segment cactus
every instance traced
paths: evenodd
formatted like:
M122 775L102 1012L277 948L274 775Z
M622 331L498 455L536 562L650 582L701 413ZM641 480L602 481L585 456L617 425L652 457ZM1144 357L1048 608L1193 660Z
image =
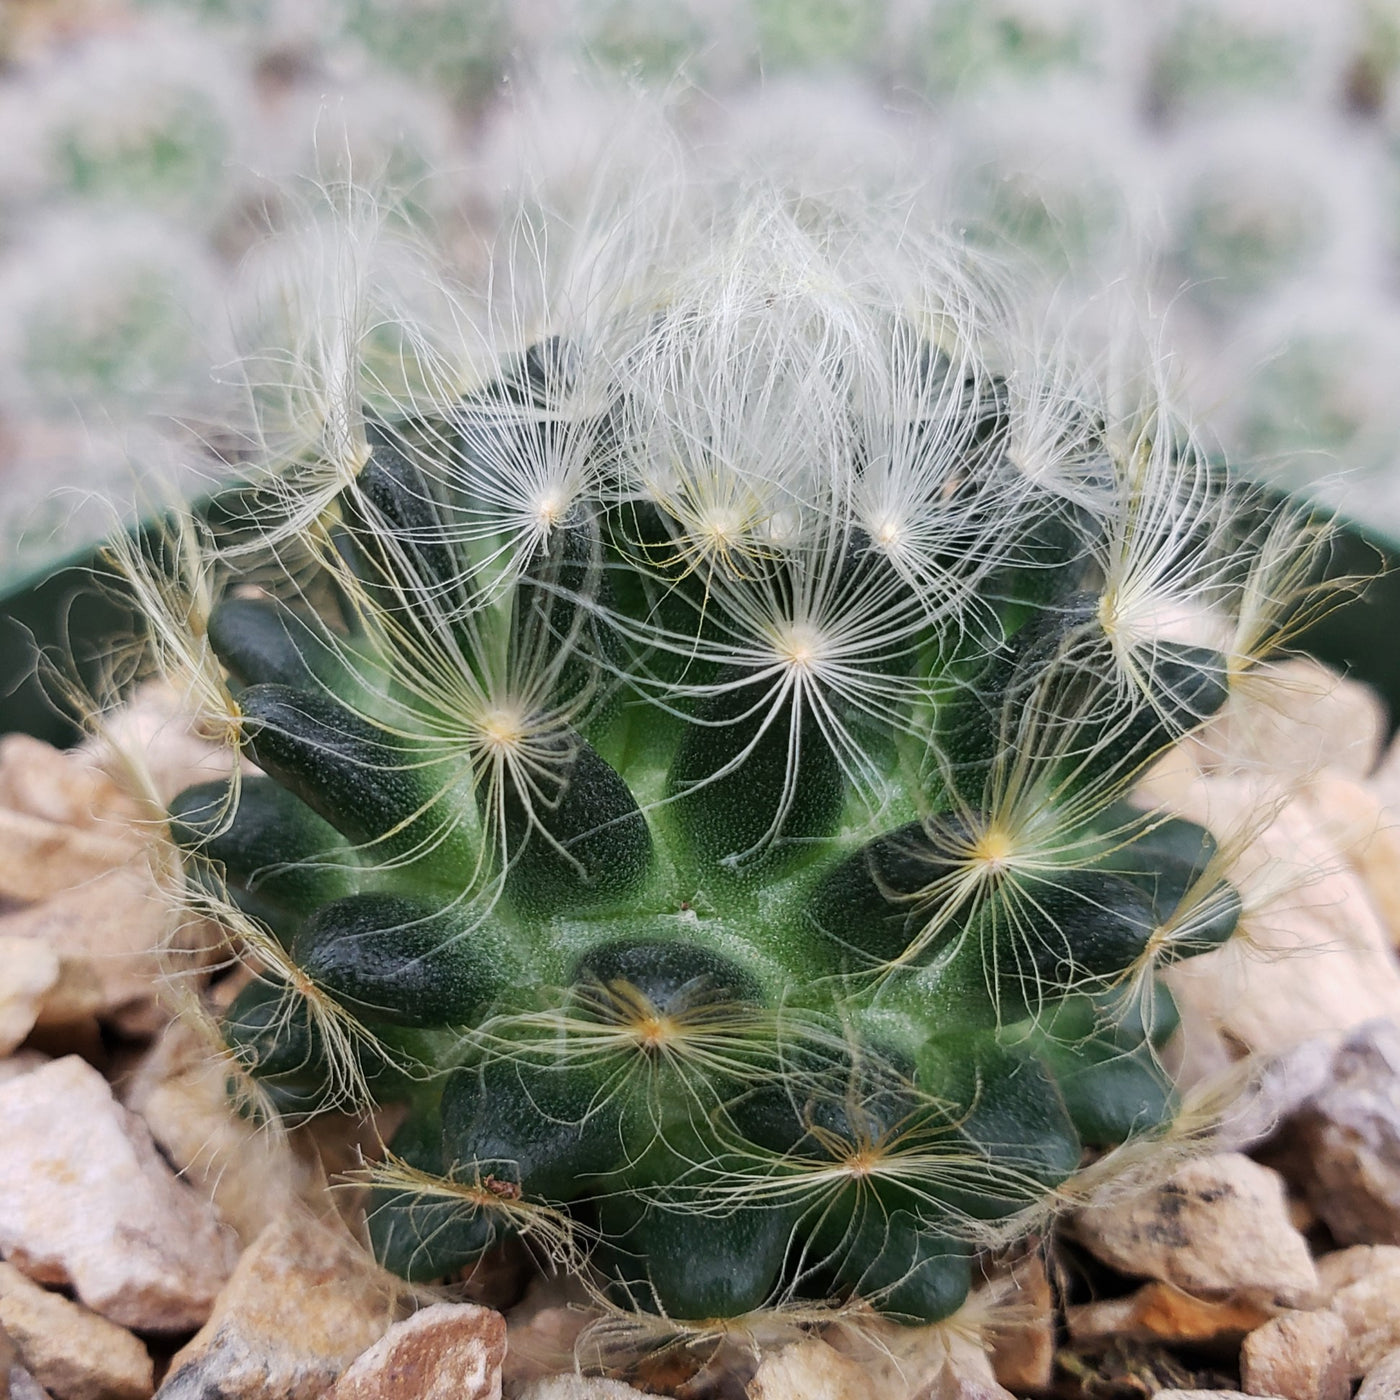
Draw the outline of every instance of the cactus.
M81 212L49 216L0 258L0 410L59 419L81 413L128 423L158 408L171 412L205 407L215 394L201 382L200 368L228 353L218 329L221 304L219 271L199 241L165 221L143 214L93 216Z
M806 201L750 200L715 212L705 236L625 240L626 279L595 274L465 392L443 386L394 414L344 403L326 432L339 449L269 485L224 558L248 563L201 624L224 670L242 748L260 771L187 789L169 809L193 890L229 898L261 962L222 1020L232 1064L283 1114L309 1115L356 1095L408 1109L375 1175L368 1230L380 1261L412 1281L446 1278L515 1235L585 1268L615 1306L688 1324L855 1298L907 1324L941 1319L962 1304L980 1246L1013 1237L1053 1205L1090 1150L1167 1132L1176 1104L1157 1054L1176 1022L1158 970L1228 939L1242 906L1208 833L1127 801L1143 767L1222 706L1235 682L1276 642L1311 549L1306 528L1231 484L1177 424L1149 380L1112 406L1090 379L1026 348L996 283L956 249Z
M58 62L25 64L0 84L0 108L19 150L4 153L6 179L0 201L8 205L18 196L50 202L150 211L190 228L212 230L248 191L237 172L250 155L250 138L258 120L253 80L237 51L214 36L177 21L146 18L124 32L88 34Z

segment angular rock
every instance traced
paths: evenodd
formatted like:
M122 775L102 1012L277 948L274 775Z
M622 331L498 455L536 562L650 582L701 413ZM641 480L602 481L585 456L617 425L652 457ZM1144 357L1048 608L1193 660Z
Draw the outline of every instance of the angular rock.
M1290 1222L1300 1233L1306 1235L1321 1223L1307 1201L1291 1195L1287 1203Z
M170 1171L141 1122L116 1103L105 1080L85 1061L70 1055L0 1085L0 1253L30 1277L49 1284L71 1285L84 1305L114 1322L143 1331L182 1331L202 1323L233 1266L233 1241L208 1204Z
M108 1018L139 1035L144 1029L140 1019L135 1015L133 1002L123 1005L112 1014L106 989L92 961L77 961L59 958L59 979L44 995L35 1024L35 1032L43 1032L48 1043L56 1038L80 1036L88 1025L96 1026L99 1015ZM150 1013L145 1013L145 1020L152 1020Z
M33 740L12 736L0 741L0 937L30 939L51 949L63 963L62 1006L52 1006L50 1019L67 1024L95 1012L133 1034L147 1034L161 1024L154 1005L161 964L154 950L165 945L175 929L169 906L152 874L152 826L137 823L143 811L110 778L77 752L61 753ZM210 925L195 920L178 928L180 944L202 961L221 938Z
M320 1175L293 1151L285 1135L267 1132L249 1117L236 1112L229 1101L223 1065L194 1027L178 1020L170 1025L121 1088L122 1101L145 1122L159 1146L184 1180L213 1202L221 1219L232 1227L245 1247L278 1217L315 1198L322 1189Z
M126 704L104 718L103 734L76 749L73 756L106 776L120 778L129 767L135 766L158 799L166 805L187 786L227 777L232 768L234 745L198 731L185 700L171 684L153 679L142 684ZM257 771L244 761L243 771Z
M1389 1273L1400 1273L1400 1247L1385 1245L1372 1246L1354 1246L1327 1253L1316 1260L1316 1268L1324 1295L1329 1301L1341 1289L1359 1281Z
M1164 800L1173 812L1205 825L1236 857L1225 873L1252 894L1248 940L1233 939L1220 948L1167 968L1166 978L1180 1008L1186 1057L1179 1080L1188 1085L1238 1058L1241 1050L1272 1057L1313 1036L1334 1036L1374 1018L1400 1017L1400 969L1388 933L1362 881L1330 838L1306 789L1276 812L1264 831L1251 826L1260 809L1269 810L1276 798L1267 785L1247 777L1206 777L1141 793L1143 801Z
M1368 787L1375 792L1382 803L1396 812L1400 812L1400 737L1392 737L1377 765L1367 777Z
M1070 1223L1074 1234L1095 1255L1127 1275L1154 1278L1205 1300L1232 1298L1274 1308L1308 1308L1319 1300L1319 1284L1307 1244L1290 1222L1281 1179L1276 1173L1239 1154L1225 1153L1189 1162L1156 1188L1079 1211Z
M499 1312L469 1304L434 1304L395 1324L352 1363L328 1393L325 1400L501 1400L501 1367L506 1351L506 1324Z
M1250 1333L1241 1349L1241 1383L1247 1393L1259 1396L1281 1396L1288 1400L1347 1400L1350 1395L1349 1338L1348 1328L1336 1314L1325 1311L1284 1313Z
M60 825L99 830L109 823L121 825L140 813L139 806L111 777L86 758L80 750L62 750L27 735L14 733L0 737L0 808Z
M17 903L30 903L46 899L68 888L99 878L102 874L130 863L140 850L141 841L134 829L115 826L97 829L46 820L30 814L0 807L0 896Z
M1195 741L1203 766L1229 771L1287 764L1290 771L1304 776L1329 767L1352 777L1364 777L1376 769L1389 727L1385 704L1369 686L1333 671L1309 657L1299 656L1266 665L1268 685L1245 686L1234 692L1228 705Z
M52 1400L48 1391L42 1387L29 1371L16 1363L9 1368L5 1392L9 1400Z
M245 1251L205 1325L175 1357L158 1394L161 1400L307 1400L323 1395L352 1361L385 1334L395 1318L397 1285L373 1266L364 1250L341 1229L295 1213L276 1220Z
M1255 1303L1234 1300L1204 1301L1162 1282L1148 1283L1127 1297L1070 1306L1065 1313L1070 1336L1078 1342L1095 1342L1117 1338L1130 1341L1199 1344L1241 1339L1267 1321L1271 1313Z
M1047 1389L1052 1382L1055 1341L1054 1300L1042 1258L1037 1250L1017 1261L1004 1281L998 1281L999 1302L1006 1308L1009 1320L996 1326L992 1333L990 1354L993 1372L999 1384L1016 1393Z
M59 982L60 966L56 953L45 944L29 939L0 936L0 1055L7 1055L21 1044L34 1028L46 997Z
M950 1358L930 1382L910 1394L913 1400L1013 1400L1011 1393L997 1383L989 1363L984 1356L982 1362ZM891 1400L901 1394L897 1391L891 1394Z
M172 928L171 911L146 868L138 862L111 869L93 879L62 890L38 902L0 915L0 937L35 939L52 948L63 961L87 966L100 992L98 1011L132 1033L149 1033L164 1020L155 1009L162 968L159 950L168 943ZM208 940L207 926L199 924L189 928L202 944Z
M1336 1039L1330 1036L1311 1038L1265 1061L1234 1102L1225 1109L1210 1138L1217 1151L1245 1151L1271 1137L1319 1091L1330 1082L1337 1051Z
M22 1364L17 1346L0 1325L0 1396L5 1400L51 1400L49 1394Z
M1395 1351L1384 1357L1370 1369L1356 1394L1355 1400L1396 1400L1400 1395L1400 1351Z
M1392 945L1400 944L1400 802L1392 801L1390 807L1372 783L1361 782L1328 768L1315 776L1307 792L1321 828L1363 883L1372 904L1389 934Z
M832 1347L855 1363L865 1380L862 1395L868 1400L1010 1400L1010 1393L998 1383L983 1343L973 1332L943 1324L921 1327L905 1327L872 1319L863 1319L857 1328L829 1327L826 1338Z
M1330 1311L1342 1320L1348 1331L1348 1355L1350 1375L1354 1378L1366 1375L1390 1353L1400 1348L1400 1271L1386 1269L1357 1279L1336 1290L1328 1306Z
M1376 1020L1362 1027L1349 1037L1334 1057L1330 1082L1318 1090L1291 1122L1289 1136L1292 1154L1311 1206L1341 1244L1400 1244L1400 1023Z
M60 1295L38 1286L9 1264L0 1264L0 1324L15 1344L24 1367L59 1400L146 1400L154 1390L153 1361L143 1344L129 1332Z
M1241 1391L1179 1388L1181 1389L1163 1389L1156 1391L1153 1400L1260 1400L1260 1397L1252 1397ZM1269 1400L1283 1400L1283 1397L1269 1397Z
M43 1066L51 1061L51 1057L37 1050L25 1049L0 1059L0 1085L19 1077Z
M749 1400L868 1400L871 1382L863 1369L818 1338L809 1338L765 1354L747 1390Z
M535 1281L522 1301L506 1316L509 1341L500 1383L508 1394L513 1394L527 1383L574 1369L574 1349L582 1330L598 1315L589 1308L587 1296L581 1288L570 1288L556 1278Z
M650 1395L620 1381L604 1378L587 1377L572 1374L539 1379L528 1384L517 1393L517 1400L653 1400Z

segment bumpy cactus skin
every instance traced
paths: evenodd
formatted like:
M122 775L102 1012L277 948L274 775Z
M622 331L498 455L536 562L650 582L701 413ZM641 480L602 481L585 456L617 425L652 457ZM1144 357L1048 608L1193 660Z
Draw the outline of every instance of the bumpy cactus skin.
M504 357L494 383L394 418L365 413L357 462L301 532L295 587L231 591L207 620L258 775L184 791L170 813L177 840L282 949L225 1015L227 1043L284 1113L318 1112L350 1081L409 1110L371 1201L370 1234L382 1262L414 1281L448 1277L513 1233L573 1252L620 1306L689 1323L858 1297L905 1323L941 1319L963 1302L979 1244L1007 1237L1098 1149L1165 1128L1175 1104L1155 1055L1176 1022L1156 969L1227 939L1241 908L1207 832L1126 803L1143 765L1210 714L1269 633L1267 560L1279 555L1283 526L1243 506L1153 405L1114 422L1003 351L954 259L908 260L909 280L871 278L866 240L771 214L761 238L736 235L599 331L595 320Z

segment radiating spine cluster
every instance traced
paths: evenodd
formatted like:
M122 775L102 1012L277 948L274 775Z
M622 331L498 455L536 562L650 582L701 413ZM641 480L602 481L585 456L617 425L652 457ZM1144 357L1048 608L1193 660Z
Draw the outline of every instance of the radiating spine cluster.
M390 415L351 403L327 431L337 450L296 463L260 494L222 556L231 580L206 622L255 776L186 790L170 813L193 879L232 899L260 969L223 1022L234 1058L283 1112L312 1113L353 1092L410 1107L378 1177L369 1230L382 1261L413 1280L445 1278L514 1233L587 1269L618 1305L690 1323L859 1297L905 1322L945 1317L966 1295L975 1251L1047 1207L1085 1153L1165 1128L1175 1109L1156 1055L1176 1021L1157 969L1229 938L1241 907L1206 831L1129 805L1132 784L1154 756L1219 709L1237 678L1273 646L1309 565L1309 531L1231 485L1143 384L1113 412L1091 380L1025 351L1004 296L953 248L813 203L751 193L691 211L650 241L617 230L590 246L586 294L557 294L543 323L514 327L476 388L434 390Z

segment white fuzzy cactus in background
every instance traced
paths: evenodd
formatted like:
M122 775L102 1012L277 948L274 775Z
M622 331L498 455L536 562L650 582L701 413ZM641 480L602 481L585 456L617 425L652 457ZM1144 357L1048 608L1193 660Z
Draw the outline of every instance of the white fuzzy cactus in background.
M0 257L0 412L16 418L29 413L60 419L68 408L83 416L131 421L155 412L173 418L205 409L211 392L210 367L230 357L231 345L219 332L225 320L220 272L200 240L167 222L142 213L91 213L55 214L33 225L26 237Z
M737 145L773 169L799 169L817 185L894 189L933 179L945 194L944 214L1034 257L1083 297L1120 278L1147 285L1177 312L1170 331L1196 411L1220 423L1237 461L1340 502L1368 502L1372 521L1400 534L1400 493L1386 485L1386 406L1342 385L1277 412L1279 375L1264 372L1287 348L1288 327L1328 301L1353 309L1348 344L1388 343L1400 253L1400 23L1389 0L1331 0L1325 4L1190 0L1132 7L1112 0L931 0L833 0L797 5L775 0L580 3L576 0L315 0L142 0L99 35L48 33L12 17L14 63L0 77L0 257L56 205L126 205L159 212L202 238L227 269L297 206L287 182L380 181L403 217L462 245L486 235L521 182L521 151L546 152L543 168L526 173L560 204L588 189L601 146L620 124L615 89L647 84L691 131L715 150ZM112 399L101 416L130 420L136 407ZM6 440L32 440L23 423Z
M168 221L138 210L118 213L80 209L35 220L14 245L0 252L0 422L16 460L0 463L5 510L0 515L0 583L13 584L23 572L69 552L75 544L98 539L113 526L111 502L131 500L133 481L146 480L157 499L159 482L184 493L204 490L202 426L226 422L234 403L212 368L231 359L221 270L200 239Z
M93 36L28 66L0 86L0 128L7 134L0 157L0 208L19 201L116 206L162 214L195 229L213 227L239 197L239 174L251 157L257 130L251 76L218 38L184 24L147 22L128 31Z

